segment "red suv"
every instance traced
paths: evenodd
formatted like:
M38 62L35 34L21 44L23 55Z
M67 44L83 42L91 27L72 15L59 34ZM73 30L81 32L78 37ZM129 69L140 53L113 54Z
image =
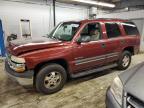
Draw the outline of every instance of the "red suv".
M131 56L139 52L140 42L140 36L136 26L133 22L127 20L113 19L98 19L94 20L88 20L78 21L64 22L59 24L50 34L46 36L41 38L23 39L14 40L10 42L7 48L7 58L5 64L5 68L8 74L9 75L17 80L20 84L24 85L33 85L38 91L43 93L48 94L54 93L62 89L69 76L73 78L80 77L86 75L104 70L110 68L116 67L123 70L128 68L131 62Z

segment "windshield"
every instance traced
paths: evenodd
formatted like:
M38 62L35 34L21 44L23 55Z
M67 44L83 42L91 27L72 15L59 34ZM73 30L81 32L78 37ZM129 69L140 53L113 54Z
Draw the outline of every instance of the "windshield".
M64 22L66 23L61 23L49 34L49 38L58 39L58 40L67 41L71 41L72 40L80 25L79 23L69 22Z

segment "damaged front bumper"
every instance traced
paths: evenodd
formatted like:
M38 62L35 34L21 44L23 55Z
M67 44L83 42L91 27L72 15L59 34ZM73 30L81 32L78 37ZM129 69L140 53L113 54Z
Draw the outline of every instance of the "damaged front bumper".
M5 60L5 70L8 76L13 80L17 81L20 85L28 87L31 86L29 87L33 86L33 81L34 71L33 70L29 70L22 73L18 73L16 72L12 69L11 69L7 60Z

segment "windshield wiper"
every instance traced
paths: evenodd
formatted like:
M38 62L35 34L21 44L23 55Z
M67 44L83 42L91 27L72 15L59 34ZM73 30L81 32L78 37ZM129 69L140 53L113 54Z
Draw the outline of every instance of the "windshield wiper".
M61 38L60 37L60 36L55 37L57 36L51 36L47 34L47 38L58 40L63 41L67 41Z
M56 40L61 40L61 39L55 36L51 36L51 38L49 35L49 38Z
M57 37L54 36L53 38L57 40L63 41L67 41L63 39L62 40L61 36L57 36Z
M44 36L51 39L56 39L56 37L53 37L48 34L46 35L48 36Z

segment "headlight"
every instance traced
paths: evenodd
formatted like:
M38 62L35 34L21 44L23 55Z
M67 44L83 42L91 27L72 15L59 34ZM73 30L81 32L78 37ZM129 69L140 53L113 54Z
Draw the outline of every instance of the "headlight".
M12 56L10 57L12 62L9 62L11 68L17 72L24 72L26 68L25 65L25 59L24 58L20 58L15 56Z
M20 58L15 56L11 56L11 60L16 63L19 63L24 64L25 63L25 59L24 58Z
M112 84L110 89L115 98L120 105L122 105L122 101L123 89L123 85L119 77L116 77L113 82L113 84Z

